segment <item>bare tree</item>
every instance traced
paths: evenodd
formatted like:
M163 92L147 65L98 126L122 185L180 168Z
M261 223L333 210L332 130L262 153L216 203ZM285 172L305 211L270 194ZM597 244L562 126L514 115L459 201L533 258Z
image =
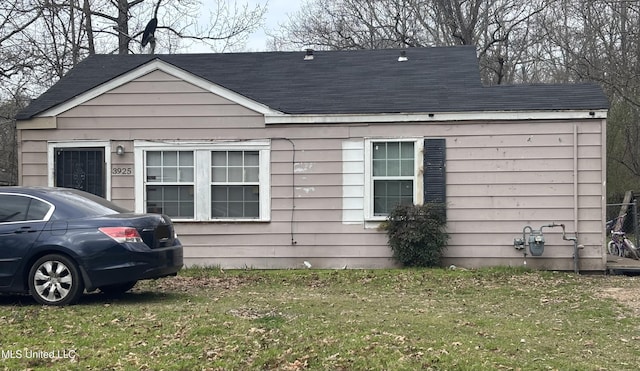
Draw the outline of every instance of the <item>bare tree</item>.
M452 45L477 45L484 81L489 84L515 80L518 76L515 71L527 56L527 48L538 39L529 32L536 19L547 10L555 0L321 0L307 2L299 12L291 17L272 38L272 45L282 48L291 47L310 47L322 49L358 49Z
M266 5L260 4L253 6L223 0L209 2L209 18L201 22L203 5L199 0L183 0L179 1L161 0L111 0L101 5L92 5L86 0L78 10L83 12L87 20L92 26L91 30L95 38L117 38L117 53L124 54L140 52L140 38L147 23L154 18L158 20L157 32L161 35L155 37L162 52L174 52L180 48L178 41L189 43L198 42L213 50L224 51L235 48L243 44L247 36L261 24L266 11Z
M300 47L310 46L317 49L367 49L414 46L425 46L428 42L426 35L415 26L420 17L416 12L416 8L411 5L417 0L314 0L306 3L297 13L290 17L288 22L273 37L272 43L283 48Z
M608 2L591 0L582 2L574 1L569 2L572 8L570 14L574 17L572 24L578 25L572 34L561 40L562 50L572 61L568 68L572 73L582 79L599 82L608 92L611 105L607 131L608 135L607 144L608 168L611 174L616 174L610 180L609 185L611 193L623 193L625 189L637 189L640 184L640 148L638 144L640 140L640 35L635 30L640 22L640 4L636 1L622 1Z
M140 38L146 24L155 16L159 20L156 38L159 52L174 53L200 43L202 50L222 51L238 49L245 42L248 35L260 25L266 10L266 4L251 6L246 3L219 0L207 2L210 12L209 17L203 16L203 4L198 0L19 0L0 2L0 85L3 90L0 94L0 99L6 98L19 87L25 95L33 96L47 88L87 55L97 53L140 53L145 52L140 45Z
M17 143L16 132L16 124L14 118L16 113L25 106L27 100L17 96L12 100L0 105L0 185L15 185L17 181L18 164L16 147Z
M15 148L16 146L16 140L15 121L10 119L5 119L0 117L0 186L7 185L15 185L17 177L17 161Z
M35 62L33 56L26 50L22 47L20 36L24 32L34 23L39 19L42 13L42 9L41 4L26 4L15 2L2 2L0 5L0 51L2 58L0 58L0 77L3 81L14 78L18 79L27 71L33 69Z
M542 25L547 38L547 43L537 45L537 58L543 68L539 73L544 73L549 79L560 82L583 81L595 81L602 85L608 95L611 106L608 117L607 134L607 151L608 167L610 178L608 184L610 194L621 194L630 189L637 189L640 184L640 148L637 144L640 140L640 35L635 30L640 22L640 4L636 1L627 0L615 1L587 0L561 0L558 7L549 12Z

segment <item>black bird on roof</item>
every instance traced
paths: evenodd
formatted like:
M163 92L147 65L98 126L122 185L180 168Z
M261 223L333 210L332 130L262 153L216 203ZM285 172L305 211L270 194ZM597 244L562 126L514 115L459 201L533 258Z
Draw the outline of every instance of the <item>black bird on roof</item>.
M158 22L157 18L153 17L147 24L143 33L141 43L142 47L144 47L150 42L154 43L154 34L157 27Z

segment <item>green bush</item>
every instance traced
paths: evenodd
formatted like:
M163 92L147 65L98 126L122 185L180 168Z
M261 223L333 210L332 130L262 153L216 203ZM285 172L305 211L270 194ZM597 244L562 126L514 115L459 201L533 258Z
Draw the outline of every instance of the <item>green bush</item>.
M440 204L426 204L424 205L399 205L395 207L381 227L387 233L389 245L392 249L394 258L404 266L411 267L432 267L440 265L441 258L446 248L449 237L446 231L446 215L444 205Z

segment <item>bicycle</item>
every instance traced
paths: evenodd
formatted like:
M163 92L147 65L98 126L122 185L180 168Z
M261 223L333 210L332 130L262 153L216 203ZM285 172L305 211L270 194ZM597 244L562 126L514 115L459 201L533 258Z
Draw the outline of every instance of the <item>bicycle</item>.
M610 255L622 257L630 257L637 260L639 259L638 248L634 245L632 241L627 238L625 232L621 230L613 230L613 226L617 220L626 216L626 213L613 220L607 222L607 229L611 229L611 239L607 245L607 250Z

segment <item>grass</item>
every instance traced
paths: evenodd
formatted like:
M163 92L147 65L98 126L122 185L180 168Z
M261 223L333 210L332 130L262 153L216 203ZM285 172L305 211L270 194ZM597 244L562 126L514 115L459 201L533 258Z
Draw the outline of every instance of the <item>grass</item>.
M515 370L635 370L639 368L640 328L638 306L630 307L640 296L640 279L632 277L578 276L566 273L539 272L504 268L481 270L365 270L221 271L217 269L189 269L174 278L139 283L133 291L115 300L98 293L85 295L78 305L60 308L40 306L27 297L0 296L0 351L0 369L63 370L72 369L95 370L476 370L494 369Z

